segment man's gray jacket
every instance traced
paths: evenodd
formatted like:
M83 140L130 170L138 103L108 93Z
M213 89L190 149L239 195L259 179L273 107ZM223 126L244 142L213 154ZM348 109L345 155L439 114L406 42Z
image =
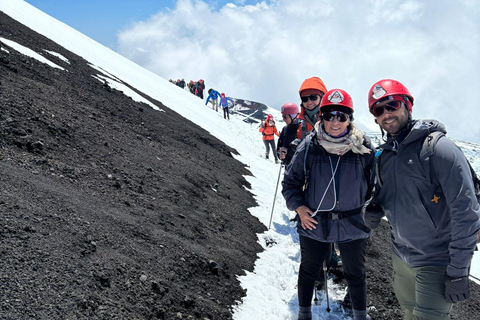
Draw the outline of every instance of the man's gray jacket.
M382 183L382 187L376 184L375 196L372 202L376 202L382 207L392 229L392 241L394 253L410 266L438 265L447 267L447 274L452 277L467 276L477 239L476 233L480 228L480 209L475 194L470 169L464 154L450 139L443 137L439 139L429 160L433 183L428 178L426 167L420 160L420 151L427 134L436 131L446 132L445 127L436 120L416 120L409 134L399 144L391 139L381 146L381 155L377 152L377 159L379 167L377 179Z

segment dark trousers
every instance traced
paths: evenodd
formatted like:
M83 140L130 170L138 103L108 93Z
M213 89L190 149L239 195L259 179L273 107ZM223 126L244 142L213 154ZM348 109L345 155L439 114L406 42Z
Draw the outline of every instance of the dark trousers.
M347 282L353 309L356 310L366 310L366 285L365 256L367 239L354 240L354 241L338 243L341 256L344 276ZM298 294L299 306L304 307L310 307L312 299L315 281L317 279L328 249L331 244L319 241L300 235L301 259L298 280Z
M270 147L271 147L273 155L274 155L274 159L278 161L277 156L275 145L275 143L274 139L270 140L263 140L264 143L266 148L266 155L267 159L270 152Z
M227 107L222 109L224 110L223 111L224 119L228 118L229 120L229 110L228 110L229 108Z

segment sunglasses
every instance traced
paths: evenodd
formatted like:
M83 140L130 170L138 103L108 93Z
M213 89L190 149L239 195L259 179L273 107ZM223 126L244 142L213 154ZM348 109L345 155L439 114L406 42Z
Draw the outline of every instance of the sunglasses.
M375 117L379 117L383 115L385 111L385 110L391 112L398 110L403 104L403 102L398 100L391 100L384 103L379 104L373 107L371 111L371 112Z
M301 101L304 103L305 103L309 100L313 102L317 100L319 97L319 95L317 94L312 94L312 95L301 97Z
M334 111L332 112L328 112L322 113L321 117L322 117L324 121L333 121L334 117L335 118L340 122L345 122L350 119L350 115L347 114L339 111Z

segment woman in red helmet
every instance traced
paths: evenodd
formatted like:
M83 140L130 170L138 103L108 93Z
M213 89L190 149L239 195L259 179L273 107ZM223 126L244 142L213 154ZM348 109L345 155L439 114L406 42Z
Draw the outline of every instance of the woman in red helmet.
M266 151L265 156L267 160L269 158L270 148L270 146L275 159L275 163L278 163L278 160L276 152L274 136L275 135L279 136L279 134L275 125L275 122L273 118L273 115L269 114L266 119L267 120L263 121L258 131L262 133L262 138L265 145Z
M297 231L299 235L301 254L301 261L298 279L299 320L311 319L311 304L314 287L326 255L333 242L337 244L341 254L343 273L348 285L348 289L353 311L354 320L362 320L369 319L366 312L366 291L365 256L366 246L370 231L364 224L361 215L361 209L371 193L371 174L373 165L374 151L368 138L353 122L353 104L350 95L340 88L326 92L321 101L320 108L321 113L320 121L315 124L314 129L299 145L293 158L284 175L282 192L288 208L297 212Z
M296 138L296 133L299 126L298 114L299 114L298 106L294 103L285 103L281 109L282 117L285 122L286 126L282 130L279 136L277 147L278 158L286 165L288 165L292 158L295 151L295 148L290 145Z

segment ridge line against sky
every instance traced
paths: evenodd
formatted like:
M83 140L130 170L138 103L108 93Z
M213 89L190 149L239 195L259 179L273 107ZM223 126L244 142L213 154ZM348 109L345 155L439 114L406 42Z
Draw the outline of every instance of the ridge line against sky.
M173 0L165 1L93 1L27 0L27 2L166 79L205 80L207 88L213 87L233 97L261 102L278 109L286 102L299 103L298 89L305 78L319 75L325 82L328 89L339 88L346 90L352 96L356 112L356 121L363 130L379 131L366 107L368 90L374 82L386 78L398 79L409 89L415 99L413 118L437 119L445 124L450 136L462 140L480 142L480 129L474 116L452 116L452 109L461 107L464 114L478 114L479 104L469 99L467 104L461 97L477 91L480 86L480 38L480 2L472 0L441 1L399 0L369 0L360 2L323 0L232 1Z

